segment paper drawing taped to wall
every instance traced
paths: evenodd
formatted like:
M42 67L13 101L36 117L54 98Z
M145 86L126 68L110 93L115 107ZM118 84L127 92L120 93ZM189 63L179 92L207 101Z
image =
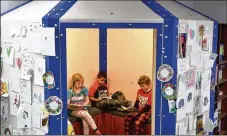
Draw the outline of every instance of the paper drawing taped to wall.
M41 86L45 86L44 85L42 77L45 72L46 72L45 59L37 59L35 60L34 73L34 84Z
M2 125L1 128L1 135L12 135L12 126L10 125Z
M13 66L14 64L14 53L15 51L13 47L11 46L6 46L2 48L3 50L1 56L2 54L3 62L5 63Z
M202 85L202 71L197 71L196 74L196 89L199 90L201 89Z
M177 109L176 108L176 104L175 100L168 100L169 112L170 113L175 113Z
M6 94L8 93L9 89L9 84L7 79L1 79L1 89L0 87L1 91L1 95Z
M173 70L171 66L166 64L162 64L159 68L157 74L157 79L162 82L167 82L171 80L173 76L174 71Z
M1 98L1 119L8 121L9 115L8 110L9 112L8 106L9 102L8 104L9 101L8 98Z
M18 108L19 110L20 100L20 94L16 93L12 91L10 93L10 114L14 116L18 115L17 114Z
M186 101L185 103L184 95L180 95L182 96L178 96L176 103L177 111L177 121L179 121L183 119L184 117L185 119L186 113L185 107Z
M193 70L189 70L187 73L187 87L190 88L193 86L194 86L195 82L195 69L191 69Z
M178 53L180 58L186 58L187 54L186 53L187 47L186 47L187 33L179 33L179 48L178 49L179 53Z
M18 110L17 115L17 128L27 128L31 129L31 105L29 104L21 104Z
M34 60L31 54L24 54L22 58L22 62L23 66L31 68L34 66Z
M201 114L202 113L201 108L202 110L202 103L201 96L198 95L194 97L193 100L194 100L193 104L194 104L193 108L193 112L194 116L197 116Z
M204 129L203 119L203 115L199 115L201 116L197 116L196 127L196 135L204 135L205 134Z
M178 68L177 71L179 74L185 72L189 69L189 59L185 58L186 59L178 59L177 64L178 64Z
M23 135L23 131L18 129L13 128L13 135Z
M28 67L23 67L21 70L21 79L27 80L31 80L32 77L34 73L33 74L33 69L32 69Z
M19 85L20 87L21 96L20 94L21 98L21 102L25 102L31 104L31 81L22 80L21 78Z
M16 67L20 69L21 67L22 61L22 57L19 56L15 58L15 61Z
M51 89L53 89L55 87L55 83L54 74L51 72L50 71L46 72L45 74L43 74L42 78L43 76L43 81L46 88Z
M187 24L189 24L188 33L187 45L194 45L196 42L195 38L196 36L196 21L191 21Z

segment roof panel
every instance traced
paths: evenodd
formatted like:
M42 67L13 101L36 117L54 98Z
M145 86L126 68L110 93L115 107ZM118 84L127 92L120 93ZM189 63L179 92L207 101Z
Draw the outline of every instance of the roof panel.
M60 21L63 22L124 22L139 23L143 22L144 23L162 23L163 19L144 4L140 1L88 1L80 0L82 1L77 1L65 14L65 15L61 17Z
M174 1L169 1L157 0L159 1L155 1L158 3L170 12L179 19L186 20L202 20L206 21L211 20L207 18L202 15L199 14L194 11L193 12L190 8L189 10L188 8L181 5Z
M59 1L33 1L29 3L4 15L1 18L1 20L42 20L42 17L46 15L53 7L59 3Z

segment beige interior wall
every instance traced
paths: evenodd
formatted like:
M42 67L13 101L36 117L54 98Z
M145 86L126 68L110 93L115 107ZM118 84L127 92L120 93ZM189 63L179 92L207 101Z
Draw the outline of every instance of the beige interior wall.
M114 92L120 89L124 93L128 100L135 101L137 91L139 87L137 83L138 78L142 75L148 75L152 80L153 70L153 50L154 44L153 33L154 33L153 29L108 29L107 32L107 71L109 80L108 85L109 83L109 91Z
M93 83L96 76L99 71L99 29L82 29L68 28L66 31L66 38L67 58L67 74L68 82L67 80L68 87L71 80L70 80L73 74L76 73L81 73L85 80L84 86L85 85L88 89L92 83Z

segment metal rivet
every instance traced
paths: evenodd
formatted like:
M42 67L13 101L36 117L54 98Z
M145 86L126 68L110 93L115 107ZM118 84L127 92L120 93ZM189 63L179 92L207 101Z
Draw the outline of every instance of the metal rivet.
M164 56L164 58L167 58L167 56Z
M166 51L162 51L163 55L165 52Z
M54 8L53 11L55 10Z
M165 38L168 38L168 36L165 36Z
M42 24L43 27L46 25Z
M105 63L107 61L102 61Z
M57 24L53 25L56 27L57 27Z
M104 44L103 44L104 46L106 45Z
M165 14L162 15L165 16Z
M165 25L165 27L168 27L168 25Z
M163 47L162 49L164 50L166 48Z
M56 119L59 120L59 118Z
M161 36L162 36L162 34L158 35Z
M47 56L43 56L44 60L46 57Z
M55 36L56 40L58 37L59 36Z
M157 115L160 117L160 114Z
M60 34L60 36L63 36L63 34Z
M60 57L57 56L54 58L58 59Z
M59 90L59 88L55 88L58 90Z
M59 9L62 11L64 9Z
M163 117L166 117L164 114Z
M62 118L63 119L65 119L64 115Z
M95 26L95 23L92 23L93 26Z
M60 14L56 13L57 16Z
M175 37L178 38L178 36Z
M129 25L130 26L132 26L131 22Z

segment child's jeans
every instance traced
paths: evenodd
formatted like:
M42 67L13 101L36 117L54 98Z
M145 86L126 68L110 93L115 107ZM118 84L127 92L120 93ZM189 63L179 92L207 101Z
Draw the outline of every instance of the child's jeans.
M128 135L143 135L143 129L141 128L142 124L146 122L150 117L151 116L151 112L144 112L146 113L138 114L134 115L130 113L125 119L125 134Z
M87 112L89 111L83 110L78 110L76 111L72 111L72 115L81 119L83 124L83 129L84 135L89 135L89 134L90 126L92 130L97 130L97 127L93 119L89 113Z

